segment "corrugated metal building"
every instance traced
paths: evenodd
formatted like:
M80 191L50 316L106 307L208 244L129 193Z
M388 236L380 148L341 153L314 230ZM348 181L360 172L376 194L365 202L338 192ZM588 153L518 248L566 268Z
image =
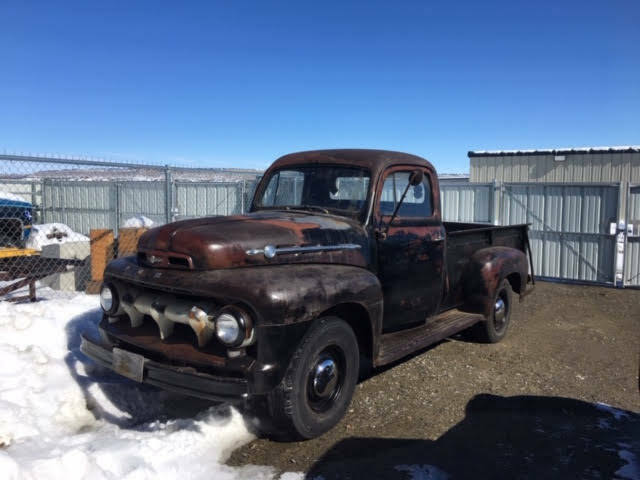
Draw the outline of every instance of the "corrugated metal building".
M514 183L619 183L621 192L620 205L620 216L624 219L626 210L625 194L630 185L640 185L640 146L619 146L615 147L597 147L524 150L469 151L468 155L470 160L470 182L475 183L497 182Z
M500 193L495 207L498 221L503 224L523 222L531 223L532 241L538 272L551 278L556 278L640 286L640 146L623 146L534 150L469 151L471 185L492 184Z

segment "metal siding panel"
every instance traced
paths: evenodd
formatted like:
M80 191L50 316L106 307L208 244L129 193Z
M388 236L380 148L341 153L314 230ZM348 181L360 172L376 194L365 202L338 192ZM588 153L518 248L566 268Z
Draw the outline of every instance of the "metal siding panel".
M580 269L580 276L579 278L585 281L597 281L597 269L593 260L598 258L598 246L599 244L597 236L590 238L581 238L581 249L582 255Z
M599 233L601 230L601 223L603 199L603 189L600 187L585 187L583 194L583 213L581 223L581 231L589 233Z
M531 229L535 230L544 231L544 226L545 202L544 186L540 185L531 185L528 190L528 202L527 223L531 223Z
M537 177L537 173L539 170L539 166L538 168L536 156L531 156L529 161L528 170L528 181L531 182L536 182L538 181Z
M633 235L628 237L625 252L625 272L624 279L626 285L640 287L640 186L630 187L628 202L628 222L633 225Z
M631 153L627 154L630 158L629 163L630 161L630 183L640 183L640 153Z
M582 187L565 186L564 191L563 201L564 207L562 213L562 230L565 232L581 232L582 200Z
M237 214L242 213L242 206L241 193L243 188L242 183L202 183L182 182L176 184L179 202L178 206L181 218L189 218L207 216L220 216ZM249 183L248 188L252 190L256 186ZM249 200L245 198L245 209L248 204Z
M634 222L640 222L640 186L635 187L630 187L630 197L628 202L629 212L629 221Z
M131 217L138 215L143 215L150 219L156 224L160 225L166 223L165 182L119 182L120 190L119 207L122 222Z
M492 187L488 186L484 187L479 186L474 189L473 210L473 217L475 222L491 222L491 207Z
M522 157L521 170L519 177L519 182L530 182L534 181L530 174L531 172L530 166L533 160L532 156L527 155Z
M505 187L505 191L506 197L503 201L503 209L501 219L502 224L507 225L527 223L527 217L528 187L520 185L511 185Z
M443 215L444 221L461 222L490 222L490 204L493 185L452 184L440 183Z
M613 265L616 260L616 256L615 252L616 248L616 240L614 236L599 235L598 238L598 248L597 263L595 258L593 262L598 265L598 274L597 281L611 283L614 281L613 274Z
M456 221L457 203L456 194L455 190L451 188L445 187L441 185L441 204L443 220L448 221Z
M603 198L600 222L600 233L608 233L610 223L617 222L618 213L619 191L619 187L603 187L603 193L602 198Z
M529 235L530 240L531 250L533 254L534 272L537 275L543 275L544 242L544 233L537 231L531 231Z
M628 239L625 254L625 284L629 286L640 287L640 237L636 237Z
M546 186L546 200L544 221L545 223L545 230L558 232L562 230L563 193L563 188L555 186Z
M563 234L561 241L562 254L561 257L561 274L564 279L580 280L581 247L580 236L573 234Z
M72 230L87 235L92 228L113 228L113 211L110 200L113 186L112 182L50 181L46 181L43 186L43 198L45 202L45 208L41 222L57 222L67 224Z
M473 214L472 216L473 207L472 203L473 199L472 192L467 189L463 189L459 191L460 199L460 207L461 205L460 213L460 217L461 221L468 222L473 222Z
M558 233L545 232L544 237L544 241L543 276L562 278L561 271L561 245L560 234Z

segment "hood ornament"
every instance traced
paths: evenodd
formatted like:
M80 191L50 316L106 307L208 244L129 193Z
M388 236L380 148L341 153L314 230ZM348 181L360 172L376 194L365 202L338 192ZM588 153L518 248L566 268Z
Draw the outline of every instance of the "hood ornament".
M270 259L279 254L292 254L316 252L360 249L362 245L354 244L339 244L335 245L324 245L306 246L276 247L272 245L267 245L261 249L252 249L246 250L246 255L257 255L262 253L266 258Z

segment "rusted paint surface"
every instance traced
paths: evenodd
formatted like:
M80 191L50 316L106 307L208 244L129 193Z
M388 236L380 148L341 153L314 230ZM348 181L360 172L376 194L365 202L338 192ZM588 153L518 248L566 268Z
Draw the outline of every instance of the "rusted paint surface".
M277 211L260 211L241 216L206 218L168 224L148 231L140 238L139 251L148 254L164 252L188 258L194 269L199 270L234 268L248 266L300 263L337 263L368 267L370 262L368 255L366 231L359 222L344 217ZM277 256L270 260L262 255L247 255L247 250L263 248L267 245L282 247L346 244L348 243L362 245L362 249L349 251L318 252Z
M518 293L523 292L526 287L528 267L526 257L524 253L513 248L499 246L482 249L474 253L463 275L464 280L460 294L462 302L466 311L481 313L488 317L492 311L495 295L502 281L510 275L515 274L518 281L511 287Z
M163 270L139 265L135 257L126 257L112 261L105 272L105 280L122 286L123 291L130 288L163 292L178 296L199 299L209 299L219 305L238 304L245 307L255 317L256 325L278 325L309 321L331 306L351 302L359 303L369 311L377 328L380 321L377 317L376 309L381 297L380 284L376 276L366 269L343 265L277 265L254 268L221 269L202 271Z
M147 356L154 353L169 361L186 362L195 366L209 367L214 366L223 366L227 363L224 349L214 343L204 348L198 348L192 340L184 336L178 336L162 341L159 336L157 327L152 322L146 321L139 327L133 327L126 321L111 323L105 318L100 325L101 330L127 344L132 345L148 352Z

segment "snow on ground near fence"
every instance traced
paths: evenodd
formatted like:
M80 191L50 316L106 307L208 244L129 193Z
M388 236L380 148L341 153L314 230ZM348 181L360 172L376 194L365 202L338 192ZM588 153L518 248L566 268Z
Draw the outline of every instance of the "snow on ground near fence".
M79 352L79 331L95 331L100 315L97 297L83 294L63 294L41 287L39 302L18 304L0 301L0 476L3 480L26 479L169 479L174 478L205 479L270 479L275 475L269 467L248 466L235 469L222 464L233 450L254 438L247 430L240 414L236 411L164 392L126 380L94 364ZM289 480L300 475L286 474L279 478Z
M41 224L33 225L32 230L26 242L26 247L31 249L40 250L47 245L58 244L72 242L89 241L89 238L82 234L74 231L67 225L60 223L49 223L47 224Z
M130 218L124 221L122 227L127 228L150 228L154 225L154 221L145 216L140 214Z
M0 191L0 200L6 200L30 203L29 201L22 197L16 194L10 192Z

